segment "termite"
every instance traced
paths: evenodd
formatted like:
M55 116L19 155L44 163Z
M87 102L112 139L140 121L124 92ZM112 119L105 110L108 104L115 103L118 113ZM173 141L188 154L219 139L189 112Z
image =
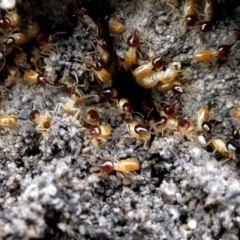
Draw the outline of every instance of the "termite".
M16 125L17 121L17 117L15 115L11 114L1 114L0 117L0 127L10 127Z
M207 135L211 134L212 127L210 121L209 123L210 117L209 111L208 108L209 107L203 106L198 110L197 117L197 123L198 129L199 131L203 131L204 134Z
M128 37L127 42L127 46L128 44L129 48L125 54L124 59L125 61L125 65L127 69L135 64L136 64L137 60L137 48L139 47L140 43L139 38L136 32L136 30L132 35Z
M185 20L186 27L191 27L195 25L197 20L196 13L196 5L195 0L185 0L185 1L183 9L183 13Z
M235 43L228 45L220 45L217 50L217 51L208 50L204 50L196 52L195 52L193 57L195 61L200 62L207 62L212 60L217 57L227 57L229 55L231 48L234 44Z
M210 31L211 29L211 22L213 15L213 1L211 0L205 0L204 4L203 17L202 21L200 25L200 31L205 32Z
M146 77L150 72L151 74L152 69L154 68L158 70L162 67L163 61L163 56L158 56L156 57L151 61L145 64L138 67L132 72L133 76L137 79L138 78L140 79Z
M106 160L102 162L99 166L100 169L104 172L108 174L114 171L114 170L120 172L125 173L133 171L139 170L139 163L137 160L130 158L126 158L128 159L124 159L117 161L119 162L114 162L110 160Z
M103 67L103 63L99 59L93 58L92 63L91 62L92 68L94 73L101 82L105 83L110 81L111 79L111 74Z

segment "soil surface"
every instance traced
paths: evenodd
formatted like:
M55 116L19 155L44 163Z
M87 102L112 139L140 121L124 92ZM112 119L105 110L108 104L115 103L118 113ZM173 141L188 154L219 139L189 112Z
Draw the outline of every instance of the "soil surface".
M199 22L203 18L201 1L197 2L198 21L195 27L186 29L184 24L183 5L181 1L159 0L107 1L57 1L19 1L16 8L22 20L18 31L24 31L31 22L39 21L41 33L50 35L50 42L42 46L40 64L34 67L25 62L17 64L11 59L12 55L6 57L6 66L17 65L19 73L7 87L3 78L0 88L3 101L0 107L0 114L15 114L18 119L17 124L8 128L0 127L0 238L9 240L26 239L157 239L213 239L236 240L240 238L240 168L238 154L236 160L228 159L227 153L222 154L198 141L198 137L202 136L206 142L218 138L234 143L239 153L239 142L232 137L232 126L238 127L239 123L233 116L233 109L240 104L239 92L240 88L240 43L239 35L240 17L240 7L237 1L215 1L215 16L212 22L212 30L206 33L199 32ZM116 100L105 101L100 94L103 88L111 86L119 91L119 98L127 98L134 108L133 119L147 125L153 120L157 111L144 111L142 105L152 98L160 111L169 100L175 104L176 110L174 117L197 122L197 112L201 106L208 106L212 128L212 134L208 136L197 130L185 136L177 134L175 130L168 130L158 134L152 134L149 144L144 145L144 141L134 138L129 138L127 126L132 120L125 117L117 107ZM178 82L187 89L185 93L176 95L171 91L159 93L154 89L144 89L138 86L131 73L136 66L124 70L124 55L128 49L127 40L136 31L141 43L137 53L141 65L148 62L156 56L163 55L163 67L164 71L173 62L181 62L181 70L178 74ZM112 74L112 81L102 84L95 75L90 63L90 57L96 55L96 41L101 35L110 40L109 51L112 58L106 69ZM99 125L110 125L112 132L105 144L92 140L89 133L90 125L86 123L86 109L91 106L97 107L100 116ZM113 172L108 175L99 171L98 165L107 159L117 161L131 157L139 161L140 169L130 173ZM194 52L207 49L214 51L221 45L234 43L227 58L216 58L208 62L196 62L193 58ZM74 105L73 116L63 112L62 106L71 99L64 89L65 82L77 85L79 93L85 96L83 103ZM23 79L23 74L30 69L43 73L54 83L43 86L36 84L31 84ZM29 120L29 113L36 108L42 116L48 112L52 119L49 128L42 126L36 129L36 125ZM109 36L107 30L108 16L124 25L123 33ZM21 46L23 52L28 53L32 46L38 46L34 39Z

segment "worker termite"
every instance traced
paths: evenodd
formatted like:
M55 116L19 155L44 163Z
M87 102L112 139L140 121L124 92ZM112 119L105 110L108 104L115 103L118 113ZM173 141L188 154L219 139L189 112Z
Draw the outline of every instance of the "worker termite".
M54 108L54 112L58 112L60 111L67 115L72 116L76 119L80 112L80 109L75 106L76 102L70 98L66 98L64 103L58 103L55 109Z
M9 37L10 37L14 38L16 46L17 45L21 45L25 43L26 43L26 36L25 34L20 32L15 32L17 33L13 33L8 36Z
M195 25L197 20L196 13L196 5L195 0L185 0L185 1L183 9L183 13L185 20L186 27L191 27Z
M191 141L193 138L193 136L191 134L193 131L195 127L195 125L193 121L191 121L184 119L182 119L178 121L178 132L183 135L190 139Z
M165 92L171 90L172 90L175 85L180 85L180 83L178 82L173 81L173 82L164 83L160 82L158 82L158 84L156 86L155 90L158 92Z
M137 82L140 87L141 85L141 87L146 89L155 87L159 81L161 81L162 78L163 80L164 72L164 71L157 72L153 71L152 72L145 76L146 77L140 78L136 78L136 82Z
M134 121L126 124L128 133L125 135L121 141L121 142L125 140L125 138L134 138L140 141L143 141L144 143L144 148L148 145L149 145L150 140L151 136L151 134L148 129L148 127L144 125L137 121Z
M29 120L36 124L36 130L41 133L45 133L48 132L49 129L52 121L52 117L48 111L45 111L44 114L39 114L41 113L37 110L32 110L29 115Z
M146 76L150 73L151 73L151 72L154 67L157 71L158 70L162 67L163 61L163 56L158 56L153 59L153 60L146 64L142 65L138 67L132 72L133 76L137 79L137 78L141 78L140 79Z
M97 95L92 95L84 96L83 92L77 88L79 87L77 86L82 86L77 83L72 83L68 81L64 80L60 82L63 84L64 90L76 104L81 104L84 100L84 99L93 97L92 98L96 101L98 101L98 99ZM63 79L65 79L64 76Z
M211 22L213 15L213 0L205 0L204 4L203 17L202 21L200 25L200 31L205 32L210 31L211 29Z
M212 139L205 145L209 145L209 144L213 147L214 151L213 153L218 152L222 155L228 157L232 159L236 159L236 148L233 143L230 142L226 143L226 141L220 138L215 138L217 139Z
M163 134L164 130L167 129L167 121L168 121L167 117L163 116L159 116L158 118L153 121L155 122L151 121L149 122L150 126L149 132L150 131L153 129L154 130L154 134L161 133Z
M111 58L110 52L109 51L110 47L108 41L107 43L106 39L102 38L101 39L97 39L96 43L97 41L96 52L97 52L99 57L104 63L104 64L108 64L110 62Z
M130 158L126 158L128 159L124 159L117 161L119 162L114 162L111 160L106 160L101 163L98 167L100 168L100 170L108 174L114 171L116 171L120 172L125 173L133 171L139 170L139 166L140 166L139 162L137 160Z
M93 125L89 127L89 137L92 139L97 139L101 141L103 145L107 140L107 139L111 133L111 128L109 126L105 125Z
M131 104L126 98L121 98L123 99L118 100L117 105L119 111L127 117L125 118L132 118L133 108Z
M1 42L3 42L5 46L6 50L5 50L7 53L7 50L11 49L17 45L21 45L25 43L26 41L26 37L24 33L18 32L14 32L16 33L11 33L6 36L5 36L1 38Z
M220 45L217 50L217 51L208 50L204 50L196 52L195 52L193 57L195 61L200 62L207 62L212 60L217 57L227 57L229 55L231 48L235 43L228 45Z
M115 20L111 19L109 21L109 30L110 34L120 34L124 31L124 27L123 24Z
M198 110L197 117L197 124L198 130L203 132L206 135L210 135L211 133L212 127L210 121L209 123L210 117L209 111L208 108L209 107L203 106Z
M84 121L85 122L91 125L98 125L99 123L100 116L99 115L99 110L95 107L88 107L84 112L82 115L83 115L82 118Z
M173 63L169 65L169 66L165 71L163 77L160 81L164 83L166 83L174 81L178 75L181 70L181 63L179 62L173 62Z
M117 89L111 87L107 87L103 89L101 93L101 96L108 100L109 99L116 99L118 97L118 93Z
M82 114L82 109L81 109L78 107L76 107L77 104L81 104L85 101L92 102L90 101L97 102L99 99L97 95L90 95L82 96L84 95L79 95L75 88L71 88L71 86L68 86L70 87L66 89L69 91L70 95L71 98L64 98L64 102L62 103L58 103L54 110L54 112L60 112L60 111L64 113L64 115L71 116L73 116L76 120L79 115L81 111ZM90 113L91 115L91 112L89 108ZM97 112L97 109L96 110Z
M150 132L153 129L155 133L155 134L160 132L160 133L164 134L162 133L166 130L174 131L178 130L179 119L172 117L168 117L160 115L154 122L150 122ZM180 136L180 133L179 134Z
M103 64L100 59L93 58L91 63L92 67L94 73L101 82L105 83L110 81L111 79L111 75L104 67L103 69Z
M71 96L77 92L78 91L77 88L77 84L73 84L67 81L62 81L61 83L63 84L64 88L64 92L65 92ZM79 95L81 95L80 92Z
M157 72L153 71L149 74L142 78L136 78L137 83L142 87L145 88L152 88L156 86L159 82L166 83L167 83L171 82L175 80L177 76L180 71L181 67L181 63L179 62L173 62L173 63L169 65L169 66L165 71L161 71Z
M87 136L91 141L92 144L95 149L94 148L94 152L93 156L95 156L98 149L98 147L102 147L107 141L111 133L111 127L106 125L91 125L88 130L88 134ZM83 151L85 152L92 148L93 147L88 147Z
M132 35L128 37L127 42L127 46L128 44L129 48L125 54L124 59L126 69L127 69L135 64L136 64L137 60L137 50L140 44L139 38L136 32L136 30Z
M5 128L10 127L16 125L17 121L17 117L15 115L11 114L0 114L0 127L4 127Z
M25 71L24 74L23 79L26 81L31 84L38 84L42 86L45 86L48 82L48 84L50 83L48 78L45 76L44 75L32 70L27 70L29 71Z

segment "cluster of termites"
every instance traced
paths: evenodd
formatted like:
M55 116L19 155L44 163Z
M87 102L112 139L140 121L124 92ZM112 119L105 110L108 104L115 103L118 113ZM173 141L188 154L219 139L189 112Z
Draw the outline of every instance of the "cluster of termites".
M185 0L183 11L185 26L186 29L197 27L201 33L205 33L210 31L212 28L212 20L214 13L214 1L212 0L204 0L203 3L203 8L202 12L197 15L198 11L197 10L196 0ZM213 50L207 49L200 50L195 52L193 57L195 61L200 62L208 62L216 58L224 58L228 56L230 52L231 49L235 43L236 38L235 40L234 38L230 44L224 44L220 45ZM238 31L234 31L236 36L239 34ZM198 26L196 26L198 21L199 22Z
M75 82L67 81L63 75L61 83L68 96L51 111L40 111L34 108L29 114L29 120L34 123L37 131L45 136L49 132L53 119L53 113L61 112L64 117L71 117L81 122L85 129L85 136L89 145L85 150L95 157L98 149L103 148L112 134L112 129L110 125L101 123L101 113L98 107L99 98L108 106L115 109L123 118L126 133L118 142L123 145L127 137L142 142L144 148L149 148L152 136L163 136L170 133L175 137L184 137L191 141L198 142L204 145L211 145L213 149L230 158L236 159L236 149L235 145L220 138L211 138L212 126L210 122L210 114L207 106L202 106L198 111L196 117L197 121L190 120L178 116L178 97L187 91L187 87L182 83L181 77L182 67L180 62L165 63L163 53L156 54L152 59L148 59L140 54L141 42L141 33L136 30L132 31L125 41L125 52L123 57L116 56L109 42L111 38L123 38L125 28L123 20L117 18L113 15L107 19L107 33L102 34L99 27L84 9L78 12L80 21L85 24L86 30L96 31L97 38L92 41L93 53L89 53L84 60L93 79L102 86L97 95L86 95L79 88L77 76ZM18 13L17 9L3 10L0 17L1 43L3 47L0 73L2 86L7 89L13 84L16 78L21 78L29 84L37 84L42 86L55 85L55 76L51 75L52 69L49 58L53 52L57 52L57 45L51 43L51 36L42 34L38 23L32 19L24 19ZM141 109L136 110L134 106L124 94L119 95L119 89L115 88L113 82L113 75L118 73L116 69L129 73L136 83L145 91L154 91L162 94L168 98L164 103L151 98L145 99L140 103ZM185 0L183 7L183 18L186 29L192 28L198 23L202 32L211 31L213 11L213 0L205 0L203 12L197 16L196 4L194 0ZM113 171L127 172L139 169L139 161L129 158L117 162L107 159L98 166L104 172L109 173ZM214 51L207 49L195 52L193 57L195 61L200 62L210 61L215 58L228 56L235 42L228 45L221 45ZM0 114L0 127L9 127L17 124L17 118L14 114ZM234 122L232 134L235 139L240 139L240 126L238 122L240 118L240 107L236 107L233 114ZM5 97L0 96L3 102Z

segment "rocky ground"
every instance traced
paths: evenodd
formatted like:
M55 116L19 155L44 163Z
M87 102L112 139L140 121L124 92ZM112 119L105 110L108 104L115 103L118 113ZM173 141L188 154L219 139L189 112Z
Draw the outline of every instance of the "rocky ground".
M1 128L0 171L0 239L7 239L151 239L239 239L240 215L240 196L239 163L237 159L224 162L225 157L209 148L204 148L197 140L197 136L201 134L196 132L193 142L182 136L176 137L173 132L166 131L161 137L153 135L150 144L147 148L143 148L143 143L132 139L121 140L127 134L126 121L113 104L108 104L97 98L85 104L97 106L100 113L100 123L110 125L112 129L112 133L105 146L97 150L96 155L91 154L95 149L89 140L87 126L80 120L53 109L68 98L60 82L65 78L82 85L79 89L86 95L99 95L103 86L96 79L92 81L94 75L86 61L93 50L93 43L99 35L97 22L101 22L106 14L112 13L112 18L124 23L124 33L112 37L112 51L121 58L127 50L126 40L136 30L140 36L141 44L140 48L143 59L148 60L159 54L164 54L164 68L174 61L181 62L182 70L179 77L181 82L186 88L186 92L175 99L177 110L176 117L197 121L197 111L202 106L209 106L213 135L205 140L222 137L226 142L232 139L233 109L240 104L239 94L240 66L240 41L233 30L239 29L240 21L240 6L234 1L216 3L212 30L204 35L197 27L185 31L182 12L182 2L136 0L134 1L100 1L92 9L93 2L62 1L58 4L54 1L28 1L19 2L18 8L20 13L28 14L40 22L41 31L52 36L51 52L44 56L44 66L39 66L40 70L55 80L55 84L46 86L32 85L22 79L22 73L7 90L1 85L5 97L0 108L0 113L16 114L18 118L17 124L9 129ZM152 89L146 91L137 86L130 73L116 70L111 81L104 86L114 86L119 90L120 96L128 98L137 111L141 112L139 102L151 97L160 104L172 97L172 93L161 94ZM110 174L99 174L97 165L105 159L118 159L133 158L140 162L140 170L125 174L114 172ZM216 59L206 63L199 63L193 60L193 52L208 48L213 50L223 44L230 44L235 42L228 58ZM44 134L37 132L35 126L27 117L33 108L42 112L49 111L53 118L48 132ZM82 14L80 9L82 5L88 9L88 14ZM80 12L77 18L71 18L76 11ZM198 11L201 12L202 5L198 2ZM80 112L85 108L84 104L79 106ZM85 18L90 15L94 21Z

